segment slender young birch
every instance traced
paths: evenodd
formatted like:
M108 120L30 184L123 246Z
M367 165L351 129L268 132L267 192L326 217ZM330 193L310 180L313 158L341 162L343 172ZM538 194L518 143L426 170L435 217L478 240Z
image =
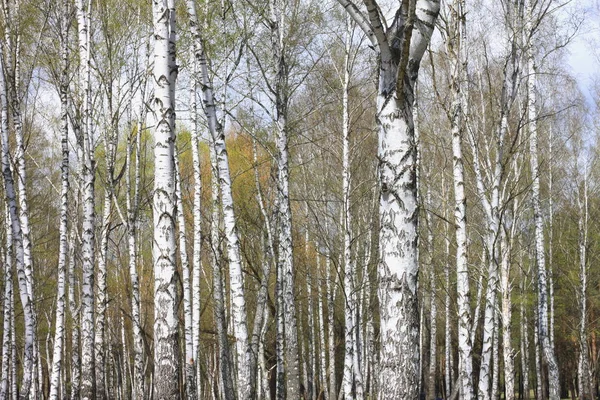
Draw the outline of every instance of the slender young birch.
M536 88L537 70L534 52L535 29L534 24L534 2L530 0L526 4L526 30L530 36L527 52L528 84L527 90L528 112L529 143L530 147L530 165L532 180L532 199L534 216L536 260L538 281L538 312L539 338L543 351L543 356L547 364L549 392L549 400L560 400L560 390L559 369L554 349L551 345L549 336L548 319L547 271L545 263L544 226L540 196L540 176L538 158L538 146Z
M192 268L192 327L193 355L197 366L196 377L196 388L199 395L202 393L201 387L200 354L199 346L200 344L200 285L202 270L202 259L201 255L202 245L201 202L202 194L202 187L199 148L200 142L200 135L197 105L198 73L197 61L194 57L193 66L192 87L190 91L190 112L192 123L191 141L194 183L193 218L193 245Z
M182 275L183 304L184 324L185 372L185 392L188 400L193 400L197 399L196 384L196 365L193 342L192 329L193 325L192 308L192 295L190 277L190 268L187 253L186 234L185 221L181 188L181 175L179 165L178 157L174 156L175 172L175 192L176 200L177 220L179 235L179 245Z
M427 386L428 390L427 398L435 400L437 397L436 383L437 361L437 320L436 277L434 263L434 244L433 229L430 212L426 212L427 230L427 245L428 261L430 272L430 339L429 369L427 379ZM428 186L426 194L426 201L427 207L432 207L430 186Z
M202 96L208 127L215 153L223 213L223 217L229 263L233 323L235 336L238 398L243 399L253 398L255 389L255 380L251 378L250 370L252 354L248 338L246 304L244 294L244 284L240 245L236 224L231 185L231 178L227 150L225 144L224 128L217 116L217 109L214 97L212 82L208 70L208 59L204 47L204 40L199 30L194 1L187 0L186 4L192 33L195 57L199 67L202 81Z
M453 95L451 128L452 136L454 200L455 204L454 214L456 250L457 298L459 316L458 323L459 375L461 399L468 400L474 399L472 353L472 344L470 332L472 324L471 317L469 274L467 254L467 223L464 168L462 150L465 127L465 114L467 110L467 72L466 9L464 0L453 0L451 11L453 31L448 42L448 51L454 65L451 84Z
M95 367L96 358L94 349L95 328L94 324L95 316L94 298L95 278L94 269L95 261L95 159L92 144L92 129L91 60L91 30L90 26L91 16L91 0L84 6L83 0L77 0L76 7L79 33L78 40L80 64L79 69L79 82L82 92L82 117L79 123L79 132L81 136L78 140L81 151L82 159L80 159L83 215L82 236L82 268L83 272L82 289L81 320L81 367L81 397L86 400L93 398L96 390Z
M54 400L59 400L59 386L63 369L63 344L65 340L65 302L66 267L68 248L68 217L69 167L68 124L68 92L69 88L68 73L68 35L69 9L67 0L62 0L61 38L61 52L62 56L60 86L59 90L61 103L61 148L62 152L61 175L61 197L59 239L58 275L57 300L55 325L54 344L50 382L50 390L49 399Z
M69 312L71 316L71 346L70 369L70 399L73 400L79 399L80 395L81 379L81 364L80 341L80 306L77 306L75 286L76 282L75 267L75 228L71 227L68 246L69 246L68 278L69 282L68 294L69 300ZM79 209L74 204L73 209ZM75 198L73 203L78 203Z
M153 111L156 122L154 136L154 156L155 162L153 208L154 230L153 256L154 270L154 319L154 399L178 399L180 393L179 382L180 360L179 356L176 279L175 205L175 178L174 155L175 123L175 105L173 95L177 74L175 47L175 15L174 0L153 0L153 15L155 43L153 76L154 84L154 92Z
M588 343L588 334L587 321L588 317L587 304L588 300L587 296L589 268L587 258L589 209L588 202L589 193L588 190L588 175L587 166L584 165L582 181L576 180L576 200L578 211L578 242L579 264L579 286L578 300L580 312L579 333L580 350L578 362L578 372L577 376L579 399L584 400L589 400L593 398L593 390L592 385ZM579 164L576 159L574 168L579 169ZM575 176L579 175L578 171Z
M218 169L215 148L212 142L214 140L211 136L209 149L212 172L211 178L212 212L211 233L212 253L211 262L213 266L213 288L215 305L214 310L215 323L217 330L217 338L220 358L219 365L219 376L222 387L222 397L226 400L231 400L236 399L234 383L234 372L231 363L231 353L227 333L227 323L222 271L222 260L220 244L220 234L219 230L220 212L219 190Z
M548 244L548 265L549 307L549 332L550 344L554 349L554 342L555 331L554 326L555 320L554 289L553 266L553 236L554 207L553 202L553 163L549 161L548 166ZM548 142L549 146L548 151L548 159L553 160L554 127L551 127Z
M343 212L344 264L345 320L344 337L345 345L343 377L342 388L345 400L354 398L353 387L360 382L355 381L354 366L354 358L357 351L355 330L358 329L354 316L357 306L355 300L355 264L352 258L352 240L351 233L352 217L350 207L351 180L350 171L350 133L349 88L352 68L350 56L351 46L352 24L349 16L347 16L346 29L344 40L345 44L343 77L341 77L342 89L342 142L343 146L342 157L342 194Z
M328 357L329 385L327 398L335 399L337 394L335 358L335 320L334 316L335 304L335 283L336 274L332 273L331 268L331 256L327 250L325 267L326 281L327 308L328 312ZM325 225L327 232L327 222Z
M15 166L19 211L19 217L21 226L24 251L24 265L28 289L33 297L33 268L32 251L26 183L27 179L24 154L25 150L23 131L23 121L21 109L22 97L20 90L21 81L20 70L21 38L20 27L19 4L9 4L9 0L2 0L2 9L5 22L4 26L5 42L2 46L5 50L5 83L12 116L12 121L15 137L15 153L13 157ZM34 378L34 389L37 396L37 383ZM37 369L39 360L35 359L34 363ZM34 330L36 322L34 313ZM13 41L13 33L17 37Z
M501 274L500 285L502 301L501 303L502 339L504 373L505 395L506 400L514 400L515 396L515 377L514 354L511 339L512 341L511 332L512 310L510 275L511 258L512 242L515 232L507 232L506 228L501 234L501 245L502 249L501 264ZM518 224L513 223L513 228Z
M108 246L110 238L114 183L114 166L116 154L117 128L111 120L110 126L105 127L104 137L105 147L105 178L104 201L102 215L102 222L100 236L100 251L97 270L96 303L95 338L95 355L97 359L95 364L96 384L96 399L104 399L108 397L108 389L106 385L106 369L107 359L105 351L106 347L106 321L107 299L107 270ZM112 103L112 99L108 99L109 106L108 112L112 119L113 114Z
M270 27L272 57L274 66L272 88L274 98L276 134L277 164L277 182L278 212L277 236L278 240L278 263L283 267L280 275L283 300L283 306L286 319L284 326L285 345L284 349L285 355L286 399L297 399L300 395L300 367L297 318L296 314L292 234L292 216L289 195L289 161L288 138L290 127L288 126L290 95L290 91L288 83L290 70L289 57L286 51L284 40L287 34L285 20L285 14L286 2L282 0L270 0L269 5L269 18L268 23Z
M258 169L258 155L256 141L257 140L253 139L253 161L254 179L256 187L256 198L264 223L266 234L266 260L263 260L262 276L256 302L257 306L257 310L267 309L269 281L272 265L275 260L274 248L275 248L273 233L266 206L262 194ZM265 313L257 312L255 317L251 340L252 354L257 354L263 340L266 318ZM251 379L256 379L257 363L265 361L252 356L250 367L251 374Z
M445 224L445 259L444 276L446 291L445 289L444 310L445 319L444 336L444 367L445 397L448 398L452 392L453 387L452 376L453 362L451 326L452 325L451 316L451 280L450 282L451 271L450 248L451 244L449 224ZM445 175L442 173L442 191L446 193ZM449 211L449 203L444 208L444 215L446 216Z
M525 298L524 300L527 275L524 269L523 258L523 250L520 249L519 257L522 268L521 277L519 284L521 299L519 307L520 317L520 346L521 366L523 395L522 398L529 399L529 355L529 335L527 314L524 306Z
M35 370L35 318L33 306L33 294L30 290L25 265L25 252L21 227L18 210L17 201L10 159L8 130L9 132L8 117L7 86L4 77L4 68L3 51L0 51L0 62L1 66L0 75L1 143L1 163L5 194L10 216L10 226L13 242L20 299L22 304L25 330L24 341L23 372L19 395L20 399L28 399L34 390L33 385ZM14 330L14 324L11 324L10 328Z
M4 291L2 345L2 368L0 384L0 398L8 400L11 389L10 384L11 376L11 361L12 345L11 341L12 329L12 323L11 316L14 311L13 288L13 279L12 275L13 261L12 262L13 254L12 235L9 223L10 217L7 208L5 211L6 245L6 251L2 251L2 258L4 261Z
M123 222L127 225L129 263L128 263L131 286L131 310L133 341L134 369L132 380L132 399L137 400L145 398L144 346L144 339L142 333L142 327L139 280L137 269L138 259L137 226L140 198L140 184L141 174L140 165L142 132L147 115L146 96L147 75L143 74L140 93L141 105L140 105L135 136L131 135L128 139L126 157L127 172L125 176L126 182L126 204L127 220ZM131 160L135 150L135 159ZM133 174L133 188L131 180Z
M380 249L379 284L381 311L380 393L388 398L405 399L418 397L419 335L419 314L417 302L418 274L419 269L417 245L418 207L416 188L416 156L412 112L414 89L421 59L429 43L440 8L440 2L427 0L415 0L407 2L394 13L392 21L382 21L382 15L375 1L366 0L367 14L360 10L352 0L338 0L365 33L378 54L379 66L379 83L377 99L377 117L379 132L379 182L381 186L380 207Z

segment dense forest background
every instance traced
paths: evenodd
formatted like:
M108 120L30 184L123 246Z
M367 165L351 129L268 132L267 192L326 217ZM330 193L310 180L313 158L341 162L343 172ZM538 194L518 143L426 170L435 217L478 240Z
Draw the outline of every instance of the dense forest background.
M452 0L352 1L274 0L266 1L2 0L0 17L2 210L0 214L1 340L0 399L26 398L351 399L433 399L596 398L600 390L600 304L599 257L600 165L597 161L600 90L595 78L579 82L568 64L573 42L586 36L596 70L600 54L595 47L597 7L570 0ZM401 259L397 276L386 257ZM385 152L394 146L403 149L402 158ZM387 76L386 62L394 66L392 79ZM394 288L394 276L407 281ZM390 113L390 100L400 105Z

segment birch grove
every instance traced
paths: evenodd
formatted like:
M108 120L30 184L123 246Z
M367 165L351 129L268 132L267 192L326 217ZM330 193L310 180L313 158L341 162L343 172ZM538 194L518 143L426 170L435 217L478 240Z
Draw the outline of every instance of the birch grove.
M0 0L0 150L2 207L0 241L0 399L417 399L593 399L597 394L600 350L597 265L599 185L597 59L589 62L583 79L580 39L595 44L594 5L554 0L535 1L339 0L316 1L80 0Z

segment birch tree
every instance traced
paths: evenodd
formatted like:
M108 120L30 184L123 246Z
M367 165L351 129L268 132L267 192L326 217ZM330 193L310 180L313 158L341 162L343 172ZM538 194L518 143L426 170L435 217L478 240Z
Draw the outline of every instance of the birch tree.
M418 397L419 335L419 313L417 305L418 260L417 237L418 207L416 193L416 158L412 113L414 89L421 59L429 43L440 6L439 1L417 0L404 2L390 18L385 18L375 1L365 0L366 14L350 0L338 0L368 37L379 58L379 80L377 100L377 109L379 133L379 182L381 186L380 209L380 242L379 288L381 309L380 396L402 399Z
M68 201L69 187L69 155L68 132L68 92L69 88L68 71L69 64L68 59L68 41L69 11L68 0L63 0L62 4L61 27L61 67L60 84L61 114L61 147L62 153L61 176L61 192L60 225L59 231L60 237L58 264L58 280L56 316L51 378L50 383L50 400L59 400L59 385L63 368L63 344L65 340L65 302L66 268L68 248L68 217L69 205Z
M465 130L465 114L467 110L467 74L466 9L464 0L457 0L452 3L451 10L451 30L448 42L448 52L453 63L453 75L450 80L453 93L453 101L451 113L452 150L453 154L453 176L455 209L454 214L456 249L457 298L459 318L458 323L458 336L460 383L461 398L467 400L474 399L472 355L472 345L470 331L472 325L471 318L469 273L467 254L467 223L464 168L462 155L463 137Z
M25 254L25 247L19 214L14 180L9 151L9 120L6 79L4 79L6 65L10 65L10 60L5 60L3 54L5 49L3 47L0 52L0 62L2 69L0 76L0 83L1 135L2 149L1 160L5 194L10 217L10 228L13 241L20 300L23 308L23 313L25 330L22 383L20 387L19 398L26 399L36 391L33 386L36 359L35 348L35 315L33 306L34 298L26 269ZM15 360L17 355L13 353L13 357ZM16 388L16 381L12 383ZM15 326L11 324L11 330ZM16 369L16 364L12 366ZM13 335L12 340L15 340Z
M80 172L83 214L82 231L82 268L83 272L82 285L81 326L81 395L83 399L92 399L95 393L95 355L94 348L95 328L94 324L95 320L94 294L95 280L95 167L94 144L92 137L92 106L91 73L91 1L84 5L83 0L77 0L76 5L78 28L78 45L80 63L79 68L79 85L81 89L81 116L77 123L76 130L81 165Z
M175 203L175 179L174 156L175 122L175 107L174 90L177 77L177 70L175 48L176 31L175 22L175 0L153 0L153 16L155 41L153 74L154 86L153 112L156 123L154 134L154 154L155 164L153 206L154 230L153 256L154 270L154 302L155 306L154 329L154 381L153 396L159 399L178 399L180 393L179 382L180 360L179 355L176 280Z
M536 77L537 72L534 49L535 29L535 24L539 23L539 19L534 20L534 4L531 0L526 5L526 30L529 36L529 42L527 48L527 59L528 79L527 83L528 119L530 154L530 165L532 180L532 197L535 232L535 249L538 283L537 287L538 291L538 331L540 343L542 347L544 360L547 364L548 374L549 396L550 400L556 400L560 398L560 391L559 370L554 350L551 345L548 324L547 274L544 244L543 218L541 209L540 190L540 176L538 158L538 137L537 126Z

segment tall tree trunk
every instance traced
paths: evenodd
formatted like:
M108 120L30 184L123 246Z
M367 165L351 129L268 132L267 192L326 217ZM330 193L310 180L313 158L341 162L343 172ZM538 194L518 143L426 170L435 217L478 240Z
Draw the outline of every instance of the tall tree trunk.
M451 123L453 158L453 177L455 206L454 211L455 236L456 240L456 259L458 318L459 376L461 399L466 400L474 400L472 353L472 344L470 332L472 328L470 298L469 273L467 255L467 222L464 169L462 151L463 136L465 129L465 114L467 110L467 68L466 13L464 0L454 0L452 7L452 25L453 30L448 50L454 64L451 86L453 90L452 119Z
M240 245L235 219L228 156L225 144L224 129L217 117L217 112L211 80L208 74L208 61L204 47L203 39L198 27L198 23L194 3L190 0L186 2L194 42L193 42L195 57L200 69L202 80L202 92L204 108L215 153L221 198L225 233L227 241L227 250L229 261L233 326L236 339L237 380L238 396L242 399L251 399L254 395L254 380L250 375L250 360L252 355L248 338L246 306L244 294L244 284Z
M61 49L62 63L60 87L61 113L61 147L62 153L61 176L61 197L59 239L58 276L57 299L53 355L50 382L50 400L59 400L59 386L63 373L63 344L65 340L65 298L66 268L68 249L68 217L69 165L68 129L68 92L69 88L68 73L68 19L69 12L67 0L62 0Z
M12 243L12 235L9 223L10 218L7 207L5 214L6 244L6 251L2 251L2 258L4 261L4 291L2 345L2 370L0 384L0 398L8 400L12 388L10 384L11 378L11 365L12 341L11 336L13 330L11 316L14 311L13 288L13 283L12 270L13 266Z
M437 372L437 318L436 277L434 261L434 242L433 229L430 212L426 212L427 226L427 244L428 262L430 269L430 335L429 346L430 350L429 359L429 366L427 386L428 391L427 398L434 400L437 398L436 382ZM432 207L430 188L428 186L426 197L426 207Z
M580 400L592 400L591 373L589 355L587 321L588 315L587 306L588 270L587 259L589 210L588 203L588 175L587 166L583 167L583 182L577 182L576 194L576 198L578 210L578 242L579 264L579 286L578 300L580 312L579 333L579 338L580 350L578 364L578 372L577 376L579 397ZM575 165L577 171L579 168L579 163L576 158Z
M326 294L327 300L328 320L327 324L328 328L328 362L329 380L328 399L335 399L337 394L336 371L335 364L336 359L335 348L335 317L334 313L335 307L335 275L331 270L331 260L329 252L327 250L325 267L326 281ZM327 230L327 223L326 225L326 232Z
M502 316L502 339L505 389L505 400L514 400L515 396L515 381L514 358L511 333L512 309L510 277L510 272L512 241L513 237L511 232L511 237L507 237L508 233L504 232L501 235L502 248L501 271L501 284L502 302L501 306Z
M185 393L188 400L197 400L196 381L196 358L194 352L193 334L192 297L192 291L190 279L190 268L187 253L186 234L185 221L181 188L181 176L177 154L174 158L175 168L175 191L177 215L177 221L179 233L179 245L182 275L183 304L184 324L185 372Z
M300 397L300 367L297 318L296 314L292 235L292 215L289 196L289 163L288 140L289 128L288 123L289 91L288 83L289 73L288 55L285 50L284 39L286 35L284 19L284 4L278 0L271 0L269 4L269 22L271 33L272 56L274 68L273 94L275 99L275 122L277 130L276 144L277 150L277 179L278 217L277 233L278 243L278 262L281 266L282 270L278 277L282 279L281 284L283 300L283 307L286 318L284 328L285 348L286 399L296 399Z
M222 260L220 244L220 231L219 227L220 217L219 185L218 170L215 147L212 141L215 140L211 137L210 150L209 148L211 166L212 170L211 183L212 204L211 241L212 245L211 260L213 267L213 287L215 306L214 305L215 322L217 329L217 336L220 360L219 361L219 376L222 387L222 395L225 400L231 400L236 399L233 374L233 367L231 364L231 353L227 333L227 323L222 271Z
M134 369L132 380L132 396L133 400L145 399L144 343L142 328L140 293L138 272L137 271L138 257L137 228L139 208L140 186L141 171L140 166L142 132L146 118L147 110L145 103L147 79L145 77L140 86L141 90L140 94L141 104L138 117L135 137L130 136L127 143L126 164L128 170L126 174L126 198L127 218L126 222L128 239L129 273L131 285L131 310L133 341ZM135 159L131 160L135 150ZM132 185L131 179L132 175L134 180Z
M154 139L154 157L155 161L153 207L154 231L153 253L154 273L154 386L153 393L155 399L178 399L180 394L179 382L180 364L178 335L177 300L176 282L175 193L174 144L175 136L175 107L174 90L177 74L175 47L175 13L174 0L153 0L153 13L155 44L154 63L154 115L156 121Z
M351 40L352 28L350 20L347 16L345 39L344 67L342 80L342 141L343 145L342 158L342 182L343 226L344 260L344 290L345 320L344 337L345 347L342 389L345 399L354 399L353 388L355 383L354 368L354 357L357 350L355 330L359 327L354 318L357 306L354 283L356 271L354 261L352 257L352 243L351 230L352 220L350 199L351 187L350 164L350 118L348 92L350 82L352 66L350 62Z
M201 381L202 382L200 362L200 326L201 320L200 299L200 285L202 270L202 225L201 221L202 215L201 203L202 195L202 183L200 157L199 153L200 137L197 104L198 72L197 61L194 57L193 83L190 94L191 99L190 104L190 111L192 122L192 127L191 140L194 183L193 220L193 246L192 269L192 327L193 355L197 366L196 377L196 390L200 397L202 393Z
M399 9L391 23L383 24L376 2L366 1L368 16L362 13L351 0L338 0L363 30L377 50L379 58L379 83L377 99L377 108L379 136L378 158L379 162L379 182L381 186L380 207L380 227L379 246L380 250L379 281L381 326L380 371L381 393L390 398L405 399L418 397L419 339L419 315L417 296L419 265L417 243L418 210L416 178L416 154L412 108L415 84L421 59L429 43L440 6L439 2L414 0ZM396 37L401 40L388 41L388 37ZM413 29L416 21L420 29Z
M10 216L10 226L13 242L20 299L22 304L25 330L24 341L23 372L19 395L20 399L27 399L35 394L33 386L35 371L35 318L33 304L33 296L27 275L25 259L25 251L22 232L12 171L9 151L8 122L7 86L4 76L3 67L0 74L1 139L2 143L1 160L5 194ZM2 58L2 51L0 51L0 64L5 64Z
M548 368L548 374L549 396L550 400L560 400L560 390L559 371L556 356L549 337L548 318L547 272L545 262L543 219L540 196L540 176L538 162L538 144L536 96L536 68L534 50L535 29L533 28L534 8L533 1L529 0L527 4L526 29L530 36L530 41L527 50L528 84L527 95L528 99L530 159L532 182L532 197L534 217L536 260L538 280L538 312L539 338L543 351L543 356Z
M445 237L445 268L444 275L446 291L445 289L444 312L445 317L444 340L444 348L445 352L444 357L444 364L445 398L449 398L452 392L453 386L452 376L453 362L452 354L453 348L451 330L451 289L450 271L451 267L450 254L450 233L449 224L446 224ZM442 189L445 193L445 180L442 174ZM445 214L448 207L445 207Z
M528 321L526 311L524 306L525 298L525 283L527 275L523 269L521 273L520 288L521 300L519 305L520 315L520 342L521 364L523 394L522 399L529 399L529 344ZM521 256L521 265L524 265ZM523 250L521 248L521 255Z
M90 73L91 33L90 25L91 1L85 6L82 0L77 0L76 5L79 30L79 56L81 60L79 70L80 87L83 93L82 104L83 111L79 129L81 137L77 139L81 149L80 153L83 157L80 161L81 165L81 179L83 210L82 241L82 272L81 337L82 341L81 348L81 398L87 400L94 398L96 386L94 340L95 336L94 317L95 312L94 301L95 276L94 272L95 258L95 164L91 135L92 117L91 102L92 104Z

